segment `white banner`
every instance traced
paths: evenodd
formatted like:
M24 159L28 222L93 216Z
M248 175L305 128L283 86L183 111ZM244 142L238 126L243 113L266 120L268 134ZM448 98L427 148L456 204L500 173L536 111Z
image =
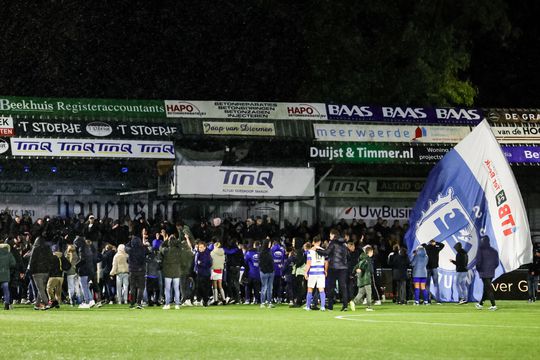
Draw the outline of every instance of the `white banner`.
M11 138L12 155L17 156L69 157L113 158L123 158L140 159L144 158L151 159L175 159L174 144L170 141L150 141L128 140L82 139L51 139L29 138Z
M224 197L229 198L233 197L248 198L289 198L293 199L304 198L310 198L314 196L314 182L315 174L313 168L275 168L229 167L223 166L219 167L207 166L175 166L175 181L173 193L187 197Z
M320 141L347 142L409 142L432 143L457 143L466 136L470 132L470 128L465 126L401 126L379 125L343 124L313 124L315 138Z
M263 123L241 122L203 122L203 133L209 135L229 135L252 136L275 136L275 129L273 123Z
M290 103L268 102L250 102L228 101L195 101L173 100L165 100L165 108L167 117L174 118L194 118L217 119L250 119L254 120L261 119L284 120L288 119L305 120L326 120L327 116L325 104L319 103Z
M14 124L12 116L1 116L0 114L0 136L4 136L6 137L10 136L14 136Z
M514 143L523 143L527 144L536 143L540 143L540 127L532 126L519 126L513 127L507 126L505 127L492 127L492 130L495 136L499 143L509 144Z

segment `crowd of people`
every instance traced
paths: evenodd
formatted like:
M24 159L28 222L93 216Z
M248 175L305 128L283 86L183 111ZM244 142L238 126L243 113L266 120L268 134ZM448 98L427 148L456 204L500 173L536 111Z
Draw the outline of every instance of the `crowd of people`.
M179 309L183 306L199 306L245 304L256 304L263 308L271 308L280 302L310 310L333 310L335 304L340 302L342 311L352 310L364 303L369 312L383 300L377 268L392 267L394 302L405 305L411 297L416 305L440 302L438 289L434 289L434 299L428 289L432 277L437 285L438 254L445 245L432 241L417 248L411 260L402 241L407 225L401 226L397 221L388 227L386 220L380 219L370 228L360 219L349 223L343 219L327 227L323 222L309 227L307 221L285 222L281 229L272 218L265 216L245 219L204 219L190 227L181 220L171 222L146 218L143 213L136 219L98 219L92 214L75 220L45 217L32 221L29 217L11 216L5 212L0 219L0 260L0 279L5 309L9 310L13 304L33 304L35 310L45 310L67 304L81 308L99 307L105 304L125 304L134 309L141 309L145 306L162 306L163 310ZM489 285L498 262L492 262L493 254L486 254L482 276ZM456 268L458 274L468 262L466 251L457 247ZM485 296L492 301L492 310L496 309L491 286L485 286ZM459 287L461 303L466 303L468 298L465 287ZM483 239L483 244L489 246L489 239Z

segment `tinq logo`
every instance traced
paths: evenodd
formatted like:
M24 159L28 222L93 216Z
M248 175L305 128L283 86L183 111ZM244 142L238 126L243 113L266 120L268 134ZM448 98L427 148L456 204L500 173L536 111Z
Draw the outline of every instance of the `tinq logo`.
M225 173L223 183L223 185L235 186L233 185L242 186L248 186L267 187L271 189L274 187L272 183L274 174L272 171L262 170L242 170L228 169L224 169L219 171Z

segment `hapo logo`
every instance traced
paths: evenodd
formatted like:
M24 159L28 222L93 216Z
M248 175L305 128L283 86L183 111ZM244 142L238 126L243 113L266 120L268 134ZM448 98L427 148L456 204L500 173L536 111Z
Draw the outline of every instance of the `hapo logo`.
M271 189L274 187L272 183L274 174L272 171L264 170L242 170L228 169L224 169L219 171L225 173L223 185L225 185L253 186L254 185L267 187Z
M464 249L468 252L469 269L476 256L479 241L478 236L478 230L459 199L454 196L454 189L450 187L446 190L446 195L439 194L436 200L432 202L427 210L422 212L422 218L416 225L416 238L421 242L427 242L433 239L438 242L444 242L446 245L441 252L439 262L441 269L449 271L455 271L455 266L449 261L455 259L455 253L454 246L457 242L461 243ZM476 209L477 216L481 216L479 209Z
M205 115L196 105L190 102L184 101L165 101L165 105L166 111L168 115L182 115L201 116Z
M287 108L287 112L289 116L310 116L321 117L320 113L316 108L309 104L300 104L297 106L288 106Z

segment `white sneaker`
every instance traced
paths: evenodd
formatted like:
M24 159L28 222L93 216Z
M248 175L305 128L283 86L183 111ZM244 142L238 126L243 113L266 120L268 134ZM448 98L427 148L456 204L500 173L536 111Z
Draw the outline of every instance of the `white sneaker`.
M243 304L245 305L249 305L250 303L250 302L246 300Z
M491 311L496 311L497 310L497 306L492 306L488 309Z
M362 304L365 305L367 305L367 299L364 299Z
M95 301L93 300L91 300L88 304L90 308L94 306L95 306Z
M112 305L115 303L113 301L108 301L110 302L107 304Z
M180 306L179 305L175 305L175 310L179 310L180 308Z
M260 308L265 308L265 305L261 303L260 306Z
M170 309L170 305L164 305L162 309L165 310L169 310Z
M86 303L83 303L79 305L78 308L85 309L89 309L90 307L90 305Z
M189 307L193 306L193 305L191 301L192 300L187 299L189 300L187 300L181 305Z
M377 306L381 305L381 301L380 300L376 300L378 301L375 301L374 305L378 305Z
M367 306L366 311L370 311L370 312L375 310L369 307L368 308Z
M476 304L475 305L476 309L480 310L483 309L483 305L481 305L478 303Z
M356 308L354 301L350 301L349 306L350 304L351 311L355 312Z

